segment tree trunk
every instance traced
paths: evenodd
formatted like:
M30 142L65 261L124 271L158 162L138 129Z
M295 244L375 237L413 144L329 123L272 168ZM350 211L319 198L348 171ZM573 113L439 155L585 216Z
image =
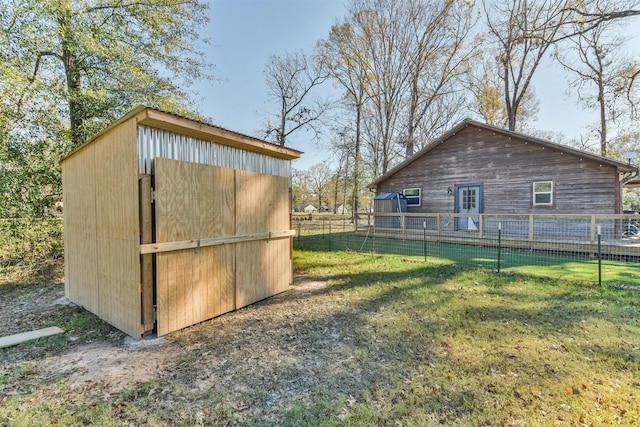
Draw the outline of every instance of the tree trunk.
M72 50L73 40L73 30L71 27L71 13L69 9L61 7L58 11L57 19L61 37L62 60L64 67L66 80L71 137L73 146L76 147L84 142L84 138L82 134L82 127L84 120L84 113L80 99L82 88L80 70L80 65L77 57Z
M283 96L281 112L281 120L280 129L278 137L280 146L285 146L286 124L286 101Z
M504 76L503 78L504 88L504 92L505 108L507 116L508 122L508 130L513 131L515 130L515 123L516 119L513 111L513 107L510 96L509 71L508 59L503 57L502 62Z
M358 194L359 190L359 175L360 151L361 111L362 105L359 103L356 107L356 128L355 149L354 170L353 174L354 180L354 185L352 205L352 215L353 221L357 230L357 215L359 200Z
M414 125L417 109L418 111L418 77L417 73L412 77L411 86L411 95L409 111L408 116L408 123L407 134L405 144L405 157L407 158L411 157L414 153L415 146L414 142L415 124Z
M603 85L601 82L599 85L599 94L598 101L599 99L600 121L600 153L603 157L607 155L607 130L606 109L606 105L604 95L604 90Z

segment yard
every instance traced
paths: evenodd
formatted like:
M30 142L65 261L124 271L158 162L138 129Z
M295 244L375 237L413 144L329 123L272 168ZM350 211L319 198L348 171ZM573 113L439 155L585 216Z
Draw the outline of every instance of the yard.
M0 425L134 425L441 425L637 425L640 421L640 290L632 286L602 287L578 282L480 270L468 271L453 265L435 265L416 257L301 250L294 251L295 287L272 298L168 336L166 345L130 352L123 344L124 335L77 307L52 305L64 292L59 268L35 278L5 278L0 287L0 329L6 334L55 325L68 331L62 335L0 350Z

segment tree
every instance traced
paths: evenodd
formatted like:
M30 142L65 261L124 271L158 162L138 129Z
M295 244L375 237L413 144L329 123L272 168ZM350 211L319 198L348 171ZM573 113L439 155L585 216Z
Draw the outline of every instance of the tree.
M331 107L329 102L318 98L310 99L314 88L322 84L328 77L327 72L315 58L309 58L302 52L288 53L282 57L278 56L271 56L264 71L268 92L270 99L278 104L280 110L276 115L278 123L276 127L267 122L265 133L267 137L273 136L279 145L284 146L288 137L295 132L304 128L312 128L318 135L318 130L313 126L327 111Z
M316 199L318 209L320 209L329 201L329 183L334 173L328 163L326 161L310 167L307 173L308 184L309 188Z
M354 110L353 167L353 174L352 211L356 221L359 204L359 186L361 162L361 137L362 117L364 105L368 97L368 76L369 72L368 61L360 44L360 39L350 23L346 22L342 24L333 26L328 39L319 41L318 48L322 63L327 69L332 77L344 91L343 102Z
M474 44L464 41L475 22L472 18L473 4L465 1L429 2L417 0L354 0L350 3L348 23L353 35L349 41L354 44L350 48L357 51L365 72L367 98L361 112L367 113L361 117L366 137L367 148L371 157L368 161L375 176L385 173L401 155L412 155L421 135L423 140L432 137L435 130L457 118L464 102L464 97L457 79L467 71Z
M309 180L307 171L295 168L292 168L292 205L295 206L301 205L307 203L309 203L312 198L312 193L309 188L308 185Z
M558 49L555 56L562 65L575 76L570 83L571 87L576 90L579 102L584 108L597 108L599 115L599 123L597 131L599 138L599 154L605 157L608 153L609 137L609 125L616 122L625 110L621 105L627 101L633 106L631 91L635 77L640 71L640 63L624 55L624 38L619 35L613 35L611 31L611 22L604 22L587 33L581 33L574 37L566 40L562 47Z
M407 4L407 14L402 25L409 29L407 53L408 57L406 108L406 136L404 141L406 158L413 155L416 145L424 146L417 141L417 135L421 130L425 137L422 141L428 141L457 118L458 112L464 104L464 98L460 95L459 80L468 73L471 60L476 57L477 52L475 40L468 42L471 36L470 32L477 20L473 18L474 3L465 1L425 2L410 0Z
M457 79L466 72L474 44L464 42L474 22L472 16L473 4L460 0L453 0L442 3L417 0L352 0L348 7L348 15L342 23L333 27L328 39L319 43L319 50L332 77L345 92L345 108L352 110L355 121L354 130L353 197L353 213L358 211L359 182L367 167L372 177L383 174L404 155L412 155L415 147L421 145L455 118L460 118L464 97Z
M44 1L3 2L0 6L0 26L5 28L0 45L2 60L9 61L12 83L19 93L13 106L17 114L30 114L27 110L34 103L42 103L62 99L67 107L66 118L72 142L75 147L136 104L142 102L181 113L190 103L183 86L203 76L207 66L195 43L200 40L200 29L208 21L205 12L207 5L196 0L151 0L142 2L119 0L87 1L72 0L48 0Z
M205 13L207 5L196 0L149 0L145 1L109 0L26 0L0 3L0 124L2 131L0 154L0 206L14 206L14 215L42 215L47 193L60 193L60 175L56 166L60 157L83 142L136 105L141 103L187 115L192 105L186 88L194 78L208 77L208 67L197 47L200 37L200 29L208 22Z
M471 95L470 107L485 123L507 129L509 123L504 94L504 84L500 74L499 65L492 59L486 59L482 61L477 61L471 72L467 76L466 85ZM518 122L520 128L525 128L536 116L538 112L538 100L533 89L529 89L524 94L518 108Z
M334 136L331 146L332 157L337 161L337 167L333 179L333 205L335 214L337 206L341 204L345 207L347 206L347 193L350 186L350 166L353 161L353 146L345 138L349 133L347 128L341 128L336 127L332 133Z
M496 45L496 60L499 66L509 130L517 130L519 111L524 98L531 87L531 80L547 51L556 39L556 35L567 18L564 0L515 0L511 2L500 2L496 1L490 5L483 0L483 7L489 31L488 36Z
M563 9L558 12L567 16L563 23L566 28L554 41L558 41L573 37L581 34L585 34L608 22L617 21L640 15L640 4L640 0L590 0L574 1L568 0ZM555 26L555 22L540 23L541 26Z

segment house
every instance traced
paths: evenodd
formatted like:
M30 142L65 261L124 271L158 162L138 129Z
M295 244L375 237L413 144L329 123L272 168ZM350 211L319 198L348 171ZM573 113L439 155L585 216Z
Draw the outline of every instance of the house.
M70 300L135 338L154 332L159 336L192 325L263 299L288 289L292 281L291 231L291 161L300 157L300 152L215 126L140 105L61 160L64 200L65 294Z
M313 213L318 212L318 210L314 205L305 203L300 203L302 204L297 204L293 206L293 212L298 212Z
M338 214L348 214L349 212L349 208L343 204L341 204L336 207L335 212Z
M376 194L400 192L407 198L407 213L418 213L567 214L622 214L621 192L624 185L638 175L638 167L533 137L466 119L427 146L368 185Z

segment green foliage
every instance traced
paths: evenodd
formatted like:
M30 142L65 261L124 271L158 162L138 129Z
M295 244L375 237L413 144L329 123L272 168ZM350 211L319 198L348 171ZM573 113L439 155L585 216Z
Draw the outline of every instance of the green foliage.
M40 219L36 218L25 218L21 219L0 219L0 269L11 266L31 267L45 264L53 260L63 258L63 221L59 218Z
M4 61L5 89L14 93L8 106L20 114L30 115L34 107L63 105L66 122L71 128L76 143L88 138L137 104L143 103L178 112L184 112L190 104L185 88L195 79L206 77L207 65L197 45L201 40L200 29L207 23L206 4L195 0L155 0L143 2L122 2L117 0L95 1L59 0L4 3L0 6L0 27L6 28L0 35L0 56Z
M55 257L62 252L50 237L59 231L46 222L33 222L33 218L42 218L61 196L61 177L58 163L62 157L138 104L144 104L185 115L191 115L192 103L186 89L193 80L208 77L208 67L199 48L201 29L208 21L206 14L207 4L196 0L152 0L143 2L60 0L29 0L18 2L0 2L0 218L26 218L25 222L18 222L2 225L2 264L35 260L46 252ZM15 239L21 231L27 246L37 246L32 254ZM36 243L32 237L41 233L44 240Z
M632 210L637 212L640 211L640 189L636 188L631 189L625 189L623 192L623 209L628 210Z

